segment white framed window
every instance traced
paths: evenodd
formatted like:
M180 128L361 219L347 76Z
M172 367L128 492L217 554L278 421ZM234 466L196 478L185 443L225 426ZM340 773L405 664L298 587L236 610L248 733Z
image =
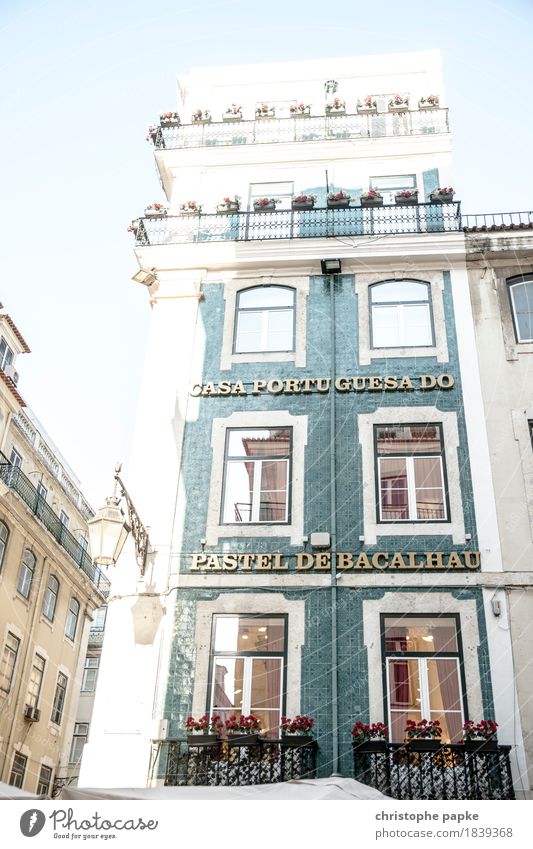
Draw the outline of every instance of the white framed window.
M253 714L261 720L261 728L270 739L278 737L283 704L286 656L286 639L287 619L285 615L271 615L267 616L242 614L237 616L215 615L213 623L212 652L210 695L210 712L218 714L224 721L232 715L246 715Z
M370 302L371 348L387 348L433 346L434 339L430 299L430 288L428 283L408 279L387 281L371 285L369 289Z
M79 764L81 761L84 746L88 739L89 723L75 723L69 759L69 764Z
M4 338L5 337L0 337L0 370L5 371L6 366L10 365L13 361L14 357L14 353Z
M439 423L427 424L388 424L375 426L379 521L384 522L431 522L448 520L443 457L442 429Z
M10 632L8 632L3 652L0 669L0 688L5 692L10 692L13 682L17 659L20 646L20 639Z
M287 352L294 351L295 290L289 287L270 285L248 288L237 294L235 326L234 353Z
M59 519L60 523L67 529L68 529L70 520L70 518L66 512L62 509L60 510Z
M39 481L37 484L36 488L38 496L40 500L45 502L47 498L48 492L48 488L41 482L43 481Z
M16 468L21 468L23 459L19 452L13 447L11 451L9 463Z
M98 608L94 612L94 616L93 620L91 624L91 629L100 630L104 630L106 621L107 611L107 606L103 606Z
M14 755L11 772L9 780L9 784L19 789L22 789L24 781L27 764L27 757L17 751Z
M533 342L533 274L529 276L508 280L508 287L516 339L518 343L529 343Z
M52 767L42 764L39 775L36 791L37 795L49 795L52 783Z
M61 725L62 716L65 703L68 681L67 677L63 673L59 673L58 676L51 715L51 722L57 725Z
M39 654L35 654L32 664L25 705L34 708L34 709L38 707L43 681L46 662L44 658Z
M75 639L80 609L80 605L76 598L71 598L67 615L65 630L65 634L70 640L74 641Z
M7 544L9 536L9 530L6 524L2 521L0 521L0 572L1 572Z
M391 733L391 742L403 742L408 719L418 722L422 719L440 722L442 730L442 742L459 742L462 738L462 728L464 721L463 692L464 688L461 676L461 649L458 630L458 617L445 615L439 616L409 615L384 615L382 629L386 668L386 699L388 707L388 720Z
M100 657L96 656L87 656L85 660L81 691L84 692L94 692L96 687L96 682L98 674L99 664Z
M254 202L263 198L274 198L280 201L276 206L276 210L290 210L292 198L294 194L294 181L287 182L252 183L249 187L249 210L253 211L253 206Z
M48 620L52 622L54 618L59 590L59 582L55 575L50 575L48 581L43 601L43 614Z
M370 187L375 190L379 191L383 197L385 204L394 204L396 193L404 191L414 191L417 187L416 175L410 174L408 175L398 175L376 176L370 177Z
M36 563L36 559L32 552L27 549L25 549L19 572L17 588L18 593L27 599L30 594Z
M224 524L239 523L280 523L289 521L290 497L290 473L292 438L292 428L265 428L245 429L229 428L226 434L226 447L224 463L224 493L221 519Z

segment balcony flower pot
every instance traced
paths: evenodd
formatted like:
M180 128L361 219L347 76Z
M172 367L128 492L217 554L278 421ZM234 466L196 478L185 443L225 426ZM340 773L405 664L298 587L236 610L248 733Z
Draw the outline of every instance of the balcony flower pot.
M453 190L448 191L444 190L436 190L430 193L430 202L433 204L440 204L451 203L453 202L454 192Z
M239 212L240 207L239 202L231 201L227 203L217 204L216 210L218 214L234 214Z
M198 110L193 113L191 117L192 123L196 123L203 124L210 123L212 119L210 112L207 110Z
M328 198L327 201L327 207L332 209L343 208L349 208L351 198L345 198L337 200L333 200Z
M275 107L271 106L267 104L261 104L260 106L256 107L255 114L256 119L275 118Z
M181 121L178 113L172 112L168 112L160 114L160 123L162 127L171 127L180 126Z
M189 746L211 746L215 745L220 742L220 737L216 734L203 734L200 733L196 734L187 734L187 742Z
M359 743L353 743L353 751L359 754L384 753L387 753L387 740L366 740Z
M388 111L395 113L403 113L409 111L409 102L407 98L403 98L398 95L389 101L388 106Z
M313 743L314 739L312 735L292 734L283 734L281 738L281 743L285 746L291 748L297 748L308 745Z
M375 100L373 100L371 96L367 96L364 100L357 102L357 114L377 114L377 104Z
M310 117L310 105L299 103L301 104L294 105L290 107L290 113L291 117L296 118L305 118Z
M227 739L228 746L251 746L259 744L259 734L249 734L240 732L228 732Z
M153 204L145 208L144 214L146 218L158 218L167 216L167 209L159 204Z
M237 113L233 114L224 114L222 117L223 122L238 122L242 120L243 118L242 113Z
M401 193L395 195L395 203L398 205L418 205L418 191L413 191L411 192Z
M315 200L311 199L306 201L301 201L291 200L291 206L292 210L310 210L314 208L314 201Z
M234 103L226 110L221 119L225 122L237 122L242 120L242 107Z
M383 206L384 201L382 195L376 190L370 190L362 194L360 199L361 207L376 207Z
M253 207L255 212L268 212L276 210L276 200L268 200L268 202L254 202Z
M419 110L426 111L440 108L439 107L439 96L435 95L429 95L428 97L419 99L418 106Z
M407 745L411 751L422 752L435 752L440 750L442 744L440 739L422 738L415 738L409 740Z
M478 739L464 740L464 748L466 752L475 753L493 753L498 751L498 745L497 740Z
M346 114L346 104L338 98L334 98L331 102L327 103L325 109L327 115L341 115Z

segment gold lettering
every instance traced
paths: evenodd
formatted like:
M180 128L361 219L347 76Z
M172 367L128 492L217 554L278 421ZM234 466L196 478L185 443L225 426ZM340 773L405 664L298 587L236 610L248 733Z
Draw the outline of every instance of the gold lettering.
M298 552L296 556L296 570L307 570L313 568L314 558L314 554L307 552Z
M284 382L279 379L273 379L268 382L267 387L268 392L272 394L279 394L283 392L284 386Z
M318 392L325 393L329 391L331 383L331 378L318 378L314 381Z
M251 563L255 556L254 554L247 553L239 555L242 561L242 571L251 571Z
M266 387L268 383L264 380L254 380L253 383L253 388L252 393L253 395L257 395L261 393Z
M368 391L379 391L383 389L382 380L380 377L375 376L371 376L367 378L368 382Z
M396 378L392 376L388 376L384 378L384 388L387 390L396 390L398 385L397 378Z
M372 564L373 568L380 569L386 569L388 566L388 556L386 552L376 552L372 557ZM380 562L383 557L386 561L383 563Z
M337 569L341 570L346 569L353 569L353 557L351 553L337 553Z
M222 567L219 560L218 556L215 554L208 556L206 566L206 570L218 571L222 571Z
M287 559L281 562L281 553L278 552L274 554L273 570L288 570L288 561Z
M408 568L417 568L416 557L416 552L408 552L407 554L409 562Z
M437 377L437 382L438 386L442 389L448 389L453 387L455 381L452 375L443 374Z
M302 380L303 387L303 391L302 389L303 394L308 394L312 393L312 384L315 382L311 379L307 378Z
M423 564L423 568L430 569L435 568L440 569L444 568L443 560L443 556L442 552L425 552L426 560L425 564Z
M238 380L233 386L231 391L231 395L246 395L247 393L242 380Z
M331 564L331 552L320 552L316 554L315 563L315 570L322 570L329 571Z
M214 382L210 381L204 385L202 391L202 395L205 396L215 395L218 394L214 386Z
M195 397L199 397L202 393L202 388L201 384L195 384L191 387L190 394L191 396Z
M335 389L339 392L347 392L351 389L349 379L345 377L338 377L335 381Z
M431 389L436 386L437 380L434 376L430 375L420 375L420 387L422 390Z
M363 377L358 376L353 379L353 387L354 391L359 392L364 391L365 389L365 380L367 380Z
M400 553L395 553L389 565L389 569L406 568L404 559Z
M221 381L218 385L219 394L222 395L229 395L231 392L231 386L230 382L226 381Z
M353 567L355 569L370 569L372 568L369 561L368 557L365 552L361 552L358 557Z
M192 553L191 571L199 571L206 564L207 560L207 555L203 553Z
M256 557L256 570L263 571L269 571L272 569L271 560L272 554L260 553Z
M464 551L463 554L465 562L465 566L470 569L476 569L480 567L480 551ZM474 560L471 559L474 558Z
M234 553L230 553L223 556L223 571L235 571L238 566L238 555Z
M403 390L412 390L415 388L414 387L411 381L408 376L403 376L399 384L398 389Z
M300 379L287 379L285 382L285 387L284 392L287 394L295 394L300 393Z

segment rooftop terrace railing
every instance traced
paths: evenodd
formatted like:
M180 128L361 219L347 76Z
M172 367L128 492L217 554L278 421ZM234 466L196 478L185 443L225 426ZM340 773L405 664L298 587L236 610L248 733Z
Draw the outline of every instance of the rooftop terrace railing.
M464 232L469 233L484 232L501 230L508 231L533 229L533 211L519 212L490 213L470 215L463 215L462 220Z
M241 212L229 214L212 214L147 217L137 219L133 225L137 246L206 242L267 240L351 236L360 236L457 231L463 229L459 202L446 204L388 205L373 208L351 207L342 209L316 208L309 210L281 210L270 212Z
M17 494L58 543L66 552L79 569L86 575L104 598L109 595L110 583L108 579L94 563L79 541L65 526L23 472L19 468L8 463L0 463L0 480Z
M333 114L322 116L306 116L277 118L273 117L225 122L182 124L178 126L164 125L150 128L147 138L152 141L156 149L167 149L256 144L266 144L323 140L368 138L443 133L449 132L448 109L414 110L399 113L386 112L374 114Z

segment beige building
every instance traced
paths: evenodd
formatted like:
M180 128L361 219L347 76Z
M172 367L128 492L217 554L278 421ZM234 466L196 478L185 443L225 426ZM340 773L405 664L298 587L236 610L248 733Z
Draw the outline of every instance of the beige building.
M486 420L504 573L501 581L507 585L494 596L502 628L510 630L516 671L516 692L523 732L528 772L521 777L526 795L533 798L533 662L531 651L533 632L533 588L531 581L533 564L533 231L525 213L522 221L495 216L483 226L478 220L477 226L467 227L466 246L468 270L485 416ZM522 577L519 581L507 582L505 573L511 571Z
M11 318L2 313L0 321L0 780L31 792L49 793L68 759L90 626L95 609L102 604L108 588L107 579L93 564L88 553L87 520L94 514L80 492L78 481L18 392L18 356L30 350Z

